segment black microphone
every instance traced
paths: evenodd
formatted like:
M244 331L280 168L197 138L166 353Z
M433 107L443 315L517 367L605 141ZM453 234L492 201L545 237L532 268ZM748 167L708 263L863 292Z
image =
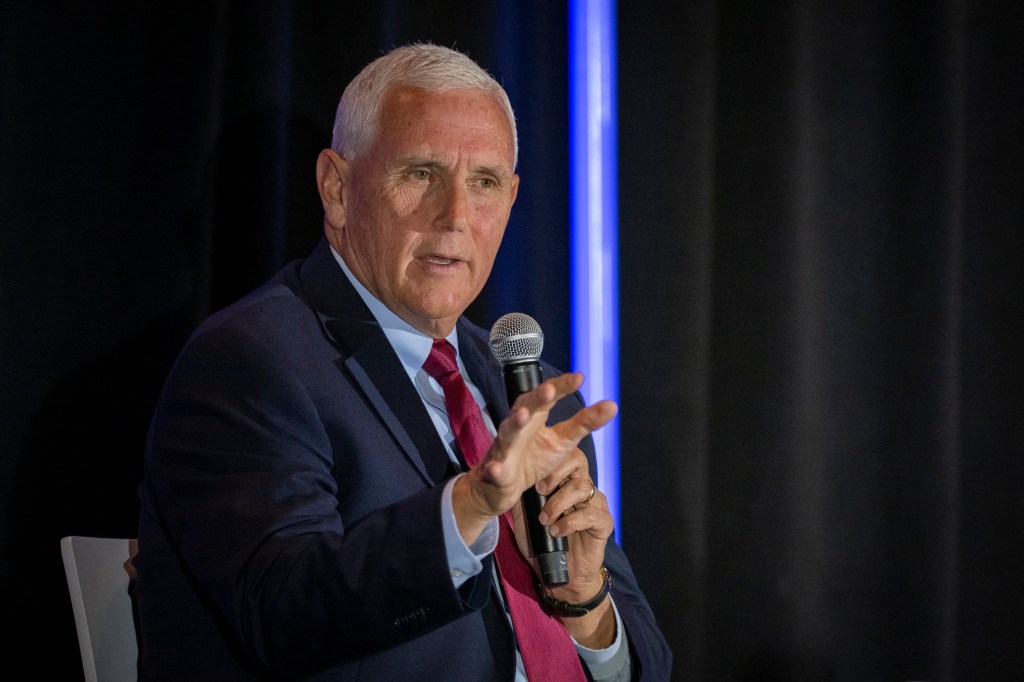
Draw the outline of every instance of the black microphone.
M543 334L539 325L532 317L522 313L508 313L497 320L491 329L489 343L492 353L502 365L508 403L510 408L518 396L535 388L543 381L539 360L543 345ZM566 554L568 550L567 538L553 537L540 522L538 516L547 499L532 486L522 494L525 521L531 548L540 565L541 578L544 585L553 586L566 584L569 580Z

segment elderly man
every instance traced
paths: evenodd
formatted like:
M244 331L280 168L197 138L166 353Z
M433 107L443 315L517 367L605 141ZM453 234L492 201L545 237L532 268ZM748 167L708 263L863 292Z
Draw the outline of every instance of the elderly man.
M339 105L332 145L317 160L316 176L324 211L324 238L307 259L291 264L261 288L201 324L173 367L154 416L142 485L136 592L140 630L140 672L143 679L502 680L669 679L671 655L622 552L611 539L613 523L596 481L591 433L614 417L617 407L607 400L585 407L578 393L583 377L544 365L544 381L508 406L498 363L488 352L486 333L462 316L490 274L519 186L515 119L505 91L473 61L455 50L423 44L402 47L372 62L347 87ZM536 561L526 543L521 495L534 486L547 500L538 518L552 537L567 539L568 582L547 586L535 579Z

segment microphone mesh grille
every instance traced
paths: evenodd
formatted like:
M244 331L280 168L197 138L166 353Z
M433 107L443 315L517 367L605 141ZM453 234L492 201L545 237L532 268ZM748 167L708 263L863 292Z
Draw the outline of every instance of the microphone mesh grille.
M494 324L490 332L489 343L492 353L502 364L517 361L538 359L543 349L543 334L539 324L531 316L521 313L508 313L499 318Z

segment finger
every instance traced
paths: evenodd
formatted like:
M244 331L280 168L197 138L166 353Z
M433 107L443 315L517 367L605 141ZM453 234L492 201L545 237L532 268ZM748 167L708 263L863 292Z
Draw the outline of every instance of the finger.
M559 376L544 382L536 388L518 397L508 417L499 425L497 442L506 447L519 433L534 434L546 425L549 413L559 399L573 393L582 383L582 374L572 373ZM611 420L617 412L617 404L608 400L604 400L584 408L565 421L553 426L552 434L568 445L576 446L582 438Z
M582 502L574 504L574 507L576 507L589 504L593 499L597 491L596 484L592 480L588 479L588 482L590 486L590 491L586 495Z
M569 536L575 533L585 532L599 538L604 539L610 536L614 528L614 522L607 508L607 501L598 489L590 503L576 508L558 519L548 527L550 534L555 537Z
M542 524L547 524L566 514L571 513L591 503L598 492L596 485L588 475L583 475L570 478L554 493L548 498L539 517Z
M582 374L572 373L556 377L545 381L533 389L519 395L511 406L509 415L504 421L517 431L524 430L530 428L534 430L546 425L549 412L559 400L575 391L582 383ZM501 428L499 425L499 437Z
M610 400L603 400L585 407L566 420L555 424L551 427L559 436L578 444L584 437L608 423L616 416L618 409L617 404Z
M584 453L578 447L574 447L572 455L561 463L556 469L537 483L538 492L542 494L551 494L571 480L579 478L589 478L589 463Z

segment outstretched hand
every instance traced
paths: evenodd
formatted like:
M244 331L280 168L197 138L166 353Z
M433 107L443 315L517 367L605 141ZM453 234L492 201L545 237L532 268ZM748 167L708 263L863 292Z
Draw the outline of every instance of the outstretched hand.
M523 492L540 481L552 478L551 487L563 478L558 472L578 468L577 447L582 439L611 420L617 414L617 404L606 399L584 408L565 421L548 425L549 413L558 401L578 390L584 381L581 373L567 373L547 380L517 398L508 417L499 424L496 438L485 459L472 469L457 485L454 500L459 528L467 542L472 542L490 518L505 512L519 503Z
M517 398L508 417L499 425L497 436L485 459L457 481L453 493L453 505L460 532L467 544L471 544L491 518L512 509L517 542L521 553L537 568L537 560L531 556L520 500L524 491L536 485L540 493L549 496L541 513L541 522L548 527L552 535L568 537L569 583L550 591L557 598L572 603L584 602L599 592L603 578L601 572L607 542L614 528L606 499L590 478L587 458L577 445L583 438L609 422L617 413L617 405L607 399L582 409L567 420L554 424L548 424L550 411L560 399L578 390L584 380L580 373L568 373L547 380ZM592 648L607 647L615 636L615 618L606 600L585 617L562 619L574 640Z

